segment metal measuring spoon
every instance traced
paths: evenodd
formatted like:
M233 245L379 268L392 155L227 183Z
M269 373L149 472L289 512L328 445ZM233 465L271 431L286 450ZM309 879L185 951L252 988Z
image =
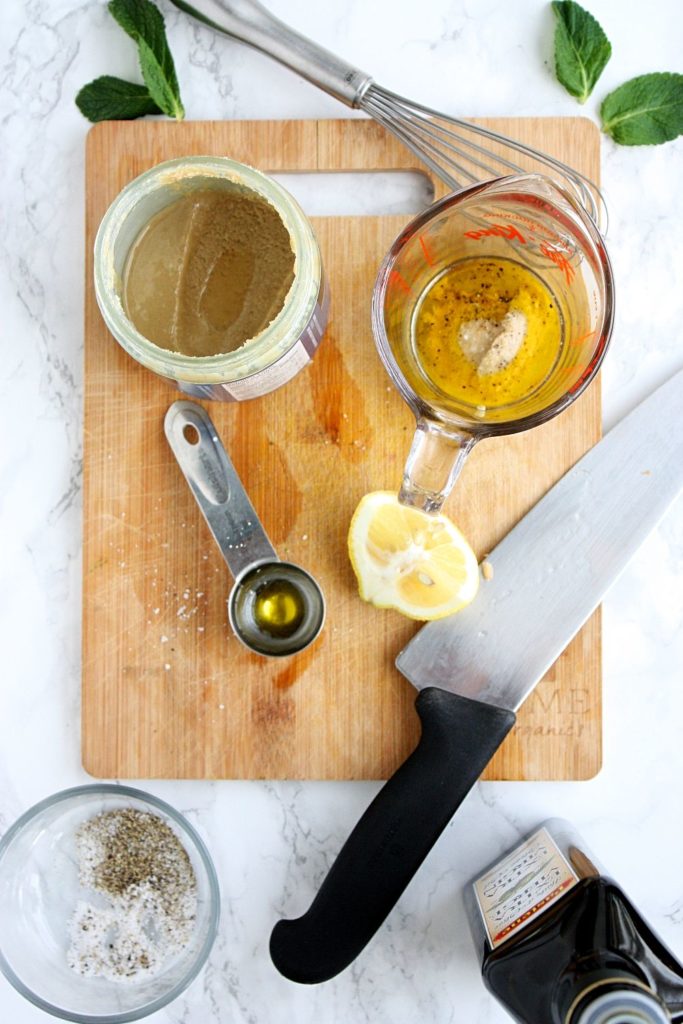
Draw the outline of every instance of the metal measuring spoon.
M165 415L164 428L168 442L234 579L234 583L227 600L229 621L237 638L252 652L266 656L286 656L302 651L318 636L325 618L325 603L321 589L312 576L298 565L280 560L261 524L255 511L206 411L196 403L182 400L172 404Z

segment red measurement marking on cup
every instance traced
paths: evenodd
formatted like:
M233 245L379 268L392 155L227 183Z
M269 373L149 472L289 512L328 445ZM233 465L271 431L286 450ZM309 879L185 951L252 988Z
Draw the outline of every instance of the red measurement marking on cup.
M435 263L434 257L430 249L423 236L419 236L420 245L422 249L426 263L430 266L433 266Z
M392 269L389 275L389 288L398 288L406 294L410 294L411 291L411 287L397 270Z
M511 224L504 225L500 224L496 224L489 228L464 232L464 237L476 240L486 237L501 237L510 240L516 240L526 245L526 239L521 233L518 228Z
M568 284L572 283L575 273L569 262L566 253L546 242L539 246L540 252L554 263L564 274Z
M573 378L576 373L583 374L587 368L587 364L578 364L580 365L573 364L573 365L561 368L556 372L555 379L559 382L568 380L569 378Z
M572 347L580 347L584 345L584 343L591 339L595 336L596 331L588 331L571 342L570 345Z
M569 389L569 394L573 394L582 387L584 383L590 376L593 370L593 363L583 368L581 375L578 379Z
M519 227L520 231L525 228L527 232L527 239L542 239L548 237L548 229L541 223L518 211L515 211L514 218L515 222ZM497 214L493 212L485 211L481 215L487 219L492 220Z
M518 213L517 218L519 222L526 226L531 235L535 237L544 237L547 233L542 224L536 221L520 215Z
M575 364L558 370L555 378L559 381L573 377L576 373L580 374L574 382L567 390L569 394L574 394L583 384L587 377L589 377L593 368L593 363L589 364Z

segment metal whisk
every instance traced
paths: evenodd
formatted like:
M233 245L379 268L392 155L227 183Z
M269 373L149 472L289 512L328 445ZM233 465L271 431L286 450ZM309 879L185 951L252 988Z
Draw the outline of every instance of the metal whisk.
M606 233L607 211L602 194L594 182L556 158L492 130L439 112L403 97L376 84L371 76L344 61L275 18L256 0L195 0L194 5L182 0L171 0L176 6L217 30L247 44L278 61L351 107L364 110L399 139L451 189L456 190L472 183L526 170L542 170L575 196L598 227ZM534 161L534 166L523 168L513 161L519 155Z

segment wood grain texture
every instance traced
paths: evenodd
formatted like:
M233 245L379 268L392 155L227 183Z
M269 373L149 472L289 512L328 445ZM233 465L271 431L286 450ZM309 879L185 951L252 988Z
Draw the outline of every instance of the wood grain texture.
M371 121L103 123L91 130L87 142L85 363L82 752L85 769L97 777L380 779L390 775L417 741L414 691L393 666L395 656L418 627L396 613L376 610L360 601L346 552L346 532L355 504L367 490L397 488L413 425L411 415L389 382L376 355L369 323L370 296L379 261L408 217L330 217L313 219L331 286L332 308L329 329L312 364L287 386L255 402L206 404L277 552L313 571L327 593L328 617L322 636L311 649L286 661L268 661L247 653L230 633L224 603L232 582L166 443L162 425L165 412L178 393L129 358L110 337L99 315L92 285L92 248L97 226L116 193L135 176L161 160L193 154L226 155L268 171L418 168L416 158ZM600 392L595 385L561 417L529 433L478 444L446 506L481 557L600 436ZM600 618L594 615L523 707L516 729L492 762L487 779L580 779L594 776L601 764ZM583 118L494 120L483 122L559 156L596 180L600 169L597 129Z

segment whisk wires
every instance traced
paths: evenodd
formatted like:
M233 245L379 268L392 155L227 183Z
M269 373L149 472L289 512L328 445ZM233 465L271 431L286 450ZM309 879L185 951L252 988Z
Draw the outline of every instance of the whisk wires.
M479 181L508 174L529 172L530 167L524 168L504 153L516 153L532 161L567 189L576 198L603 233L607 231L607 208L600 190L589 178L550 155L495 131L439 112L410 100L372 82L358 100L358 105L397 137L449 187L454 190ZM482 138L495 145L495 149L481 143Z

